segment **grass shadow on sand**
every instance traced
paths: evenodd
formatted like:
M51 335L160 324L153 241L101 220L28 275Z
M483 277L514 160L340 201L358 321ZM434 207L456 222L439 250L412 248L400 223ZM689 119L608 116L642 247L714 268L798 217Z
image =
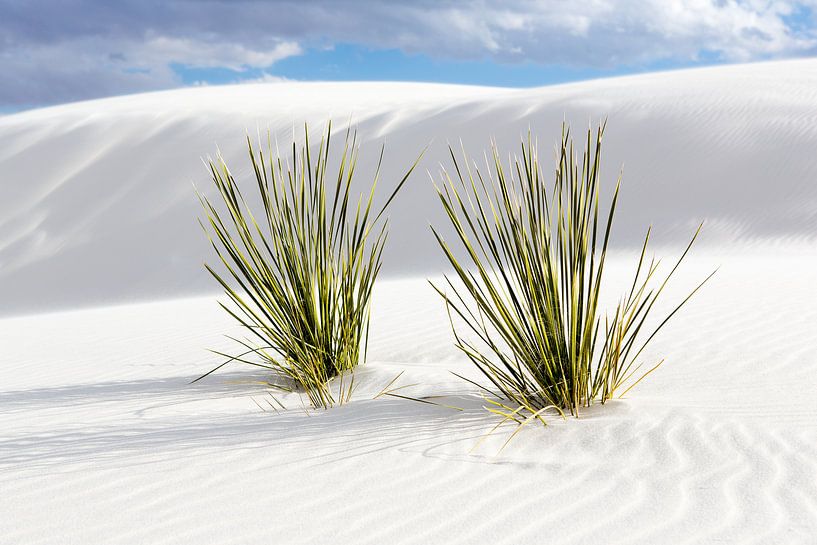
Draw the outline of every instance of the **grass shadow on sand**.
M216 450L222 453L250 449L275 449L277 464L324 465L373 453L397 450L432 457L482 463L503 463L495 452L513 428L505 425L480 449L469 452L499 421L483 409L484 401L479 395L452 392L441 401L446 404L461 407L461 411L386 396L374 400L363 394L355 394L352 403L326 411L308 411L296 406L280 412L262 412L251 398L261 399L265 396L264 373L238 372L220 374L220 380L205 381L190 385L191 377L109 382L27 390L0 392L0 406L5 416L25 424L8 426L0 434L0 467L23 464L29 468L58 467L68 462L82 463L123 460L131 466L142 454L152 461L159 452L162 458L192 457Z

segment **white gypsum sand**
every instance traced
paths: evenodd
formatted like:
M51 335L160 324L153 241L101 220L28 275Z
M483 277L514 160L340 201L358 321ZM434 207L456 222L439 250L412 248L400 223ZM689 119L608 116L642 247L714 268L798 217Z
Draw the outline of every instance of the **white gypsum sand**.
M0 118L0 302L0 506L0 543L663 543L811 543L817 533L817 306L815 232L817 225L817 61L794 61L645 75L527 90L508 90L412 84L273 84L182 90L67 105ZM223 334L240 332L216 303L215 287L201 270L201 260L214 260L194 219L200 214L190 183L209 184L199 157L220 148L238 174L249 174L242 138L246 129L269 128L286 143L291 124L346 121L351 113L364 139L363 155L371 158L384 137L390 172L402 172L433 136L424 169L445 160L445 142L462 140L473 157L495 136L502 150L513 151L529 123L538 135L545 170L563 117L580 133L588 120L609 115L604 158L608 187L625 162L615 250L609 261L607 304L629 286L634 247L647 224L654 222L661 245L655 252L671 261L699 221L707 218L703 239L668 290L656 319L717 265L721 270L655 340L644 355L647 363L666 357L666 363L622 400L591 409L579 419L549 419L549 427L530 426L499 454L511 426L476 444L495 425L476 389L448 372L480 378L454 347L444 306L424 280L445 269L427 229L428 220L444 226L431 186L421 171L394 204L386 274L375 292L368 364L360 368L353 403L307 416L295 395L277 397L291 409L277 414L265 403L264 374L237 363L194 385L188 383L220 361L205 349L235 350ZM445 395L438 402L463 407L462 412L375 394L400 372L406 396Z
M727 258L712 283L656 341L646 358L668 357L667 363L624 400L591 410L581 418L529 427L498 455L512 428L508 426L470 452L496 421L482 409L478 391L447 373L451 370L477 377L452 347L441 304L423 280L386 281L377 289L369 362L358 373L359 386L351 404L306 416L295 398L280 396L293 409L279 414L262 412L252 400L264 404L263 375L238 365L193 386L187 384L206 367L202 347L228 348L220 333L236 329L209 297L77 311L3 320L3 390L0 394L0 543L427 543L539 543L557 535L559 543L809 543L817 529L817 404L815 397L814 332L817 310L802 294L813 292L814 258L764 256ZM462 406L461 413L394 398L370 399L402 369L400 384L423 384L400 392L408 395L447 394L440 402ZM714 255L691 259L667 302L709 269ZM613 258L610 277L624 277L631 263Z
M444 227L447 222L425 172L437 173L439 162L449 162L447 142L458 148L460 138L472 157L479 158L493 137L504 153L518 152L520 139L531 126L539 139L543 169L554 169L551 150L559 138L562 120L567 118L580 138L589 123L608 116L601 176L610 191L623 164L624 179L614 241L619 246L637 247L650 223L659 242L683 245L702 219L708 220L701 243L728 247L754 240L797 241L817 233L817 60L801 60L659 73L531 89L512 90L410 83L282 83L186 89L92 101L0 117L0 182L3 188L0 211L0 313L6 314L206 293L214 286L201 264L211 251L195 219L202 213L191 184L212 192L208 173L200 158L220 150L238 177L251 175L244 136L270 130L283 144L291 142L291 128L309 121L316 135L330 116L337 131L344 131L351 117L363 141L359 170L363 181L372 173L381 142L387 146L381 187L386 194L426 145L430 147L413 177L390 209L390 242L384 256L384 274L392 276L423 275L444 270L444 259L428 228L429 221Z

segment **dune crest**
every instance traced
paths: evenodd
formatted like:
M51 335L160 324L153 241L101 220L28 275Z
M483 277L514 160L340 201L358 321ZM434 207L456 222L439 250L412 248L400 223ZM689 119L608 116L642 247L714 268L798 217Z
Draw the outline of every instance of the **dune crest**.
M250 174L243 138L268 130L285 142L304 122L320 126L330 117L340 132L351 119L364 139L360 175L371 173L381 142L386 144L385 186L401 174L424 146L431 144L415 176L391 210L391 239L385 258L385 275L405 276L443 271L443 263L427 228L429 221L444 223L425 170L435 174L447 157L446 143L462 144L477 158L494 137L506 153L516 152L520 138L530 126L538 135L543 153L557 140L563 118L579 129L603 117L608 117L603 178L609 188L624 165L622 201L614 242L621 247L637 245L647 224L653 224L658 243L679 244L702 219L709 221L701 244L724 248L757 244L813 246L817 223L817 108L817 60L796 60L647 74L531 89L506 89L414 83L278 83L185 89L83 102L0 117L0 296L3 314L190 295L214 289L200 265L210 254L196 221L200 211L191 184L208 189L209 179L200 158L220 150L238 175ZM550 156L542 156L543 167L552 167Z

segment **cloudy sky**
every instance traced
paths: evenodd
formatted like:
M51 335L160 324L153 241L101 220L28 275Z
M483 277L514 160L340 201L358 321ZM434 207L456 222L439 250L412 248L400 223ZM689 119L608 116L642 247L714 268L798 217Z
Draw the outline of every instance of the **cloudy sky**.
M455 2L444 0L386 1L370 0L122 0L0 0L0 111L9 112L38 106L91 98L192 85L287 79L308 80L418 80L510 86L527 86L678 67L817 55L817 0L536 0Z

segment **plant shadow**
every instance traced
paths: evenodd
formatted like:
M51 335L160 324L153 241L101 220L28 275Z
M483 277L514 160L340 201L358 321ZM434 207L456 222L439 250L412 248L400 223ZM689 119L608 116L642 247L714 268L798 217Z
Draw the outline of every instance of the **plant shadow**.
M495 463L502 461L468 452L498 419L483 409L484 400L477 395L451 393L438 401L463 409L458 410L385 396L374 400L355 394L349 403L324 411L295 406L276 412L258 408L268 391L263 384L269 376L258 372L221 373L218 380L191 382L196 376L148 380L118 381L0 392L0 404L6 417L31 424L7 426L0 435L0 468L21 465L30 470L47 467L62 470L66 463L149 463L159 457L165 459L200 456L203 451L275 450L276 464L322 465L395 449L428 457Z

